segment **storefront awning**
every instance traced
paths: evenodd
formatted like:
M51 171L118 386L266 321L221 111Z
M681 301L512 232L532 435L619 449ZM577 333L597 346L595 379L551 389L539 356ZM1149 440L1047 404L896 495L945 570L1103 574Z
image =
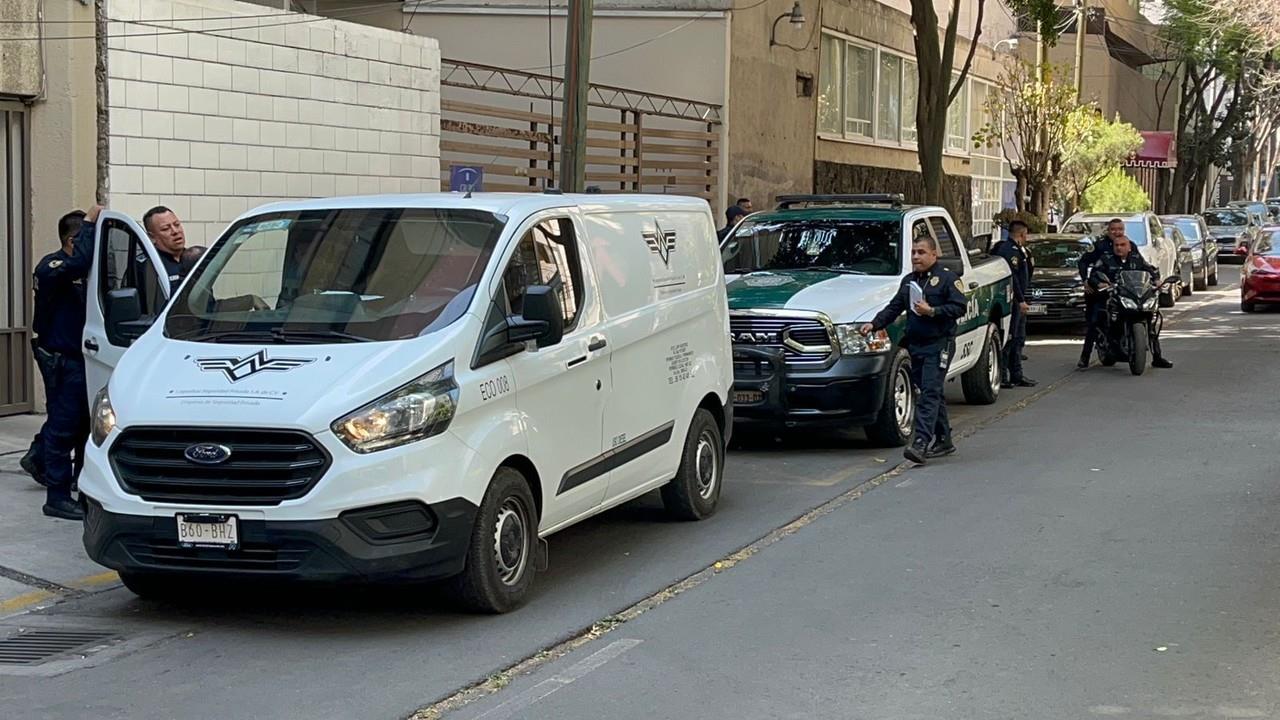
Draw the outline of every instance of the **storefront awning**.
M1125 167L1170 168L1176 167L1176 150L1174 142L1174 133L1169 131L1140 131L1143 138L1143 146L1125 163Z

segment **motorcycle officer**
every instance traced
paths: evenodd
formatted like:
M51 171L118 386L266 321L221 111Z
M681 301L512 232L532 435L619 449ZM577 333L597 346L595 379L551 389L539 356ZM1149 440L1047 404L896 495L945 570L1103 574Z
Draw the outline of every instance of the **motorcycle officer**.
M1134 247L1130 239L1121 232L1118 237L1113 237L1111 251L1102 253L1087 272L1114 281L1119 272L1135 270L1148 272L1157 286L1161 281L1158 269L1146 261ZM1153 359L1152 366L1165 369L1172 368L1173 364L1163 356L1159 341L1159 323L1152 323L1147 327ZM1099 300L1099 318L1105 311L1105 303Z
M1081 279L1086 281L1085 288L1085 309L1086 331L1084 343L1077 368L1083 370L1088 368L1105 308L1105 302L1087 282L1090 269L1106 254L1113 252L1114 243L1116 239L1125 235L1125 224L1120 218L1114 218L1108 222L1105 232L1094 240L1093 248L1082 255L1078 263L1078 268Z

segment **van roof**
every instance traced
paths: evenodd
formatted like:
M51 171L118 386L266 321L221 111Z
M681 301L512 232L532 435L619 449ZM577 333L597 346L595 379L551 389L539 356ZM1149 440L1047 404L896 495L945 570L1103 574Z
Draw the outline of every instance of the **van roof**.
M469 209L482 210L506 216L531 214L543 210L576 206L589 214L613 210L641 212L666 211L709 211L707 200L690 196L641 194L555 194L533 193L474 193L470 197L460 192L445 193L397 194L351 196L275 202L254 208L242 214L241 218L272 212L311 210L380 208L394 207L440 209Z

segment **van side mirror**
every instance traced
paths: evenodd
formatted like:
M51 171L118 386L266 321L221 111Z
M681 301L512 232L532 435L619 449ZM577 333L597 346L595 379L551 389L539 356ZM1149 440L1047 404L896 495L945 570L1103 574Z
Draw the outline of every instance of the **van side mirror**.
M562 306L555 288L548 286L531 286L525 289L523 300L523 313L519 316L508 318L507 325L508 341L512 343L536 341L539 348L557 344L561 341L564 331L564 318Z
M105 328L108 339L113 345L128 346L150 327L152 320L142 318L140 298L138 288L122 288L108 292L104 309Z

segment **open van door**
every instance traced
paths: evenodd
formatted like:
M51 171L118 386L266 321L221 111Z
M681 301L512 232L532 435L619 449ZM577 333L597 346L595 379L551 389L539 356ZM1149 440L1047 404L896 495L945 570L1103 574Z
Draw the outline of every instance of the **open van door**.
M128 346L147 329L166 305L170 293L169 283L158 254L143 229L131 218L119 212L102 210L95 231L92 270L86 281L86 321L83 340L89 402L106 383Z

